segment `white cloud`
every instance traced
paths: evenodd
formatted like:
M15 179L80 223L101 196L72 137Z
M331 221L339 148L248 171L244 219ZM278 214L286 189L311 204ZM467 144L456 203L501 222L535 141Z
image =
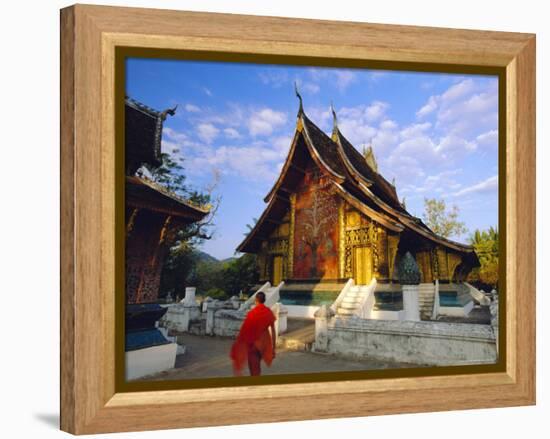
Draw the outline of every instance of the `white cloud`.
M420 124L413 124L406 127L401 130L400 135L405 141L411 138L420 136L425 134L424 133L431 127L431 123L428 122Z
M273 86L274 88L278 88L285 84L287 84L290 80L290 76L286 70L274 69L267 69L267 70L260 72L258 76L263 84Z
M365 112L365 116L368 122L372 122L377 120L381 118L389 107L389 104L380 101L376 101L366 108Z
M481 145L485 145L496 146L498 143L498 130L491 130L481 134L476 137L477 142Z
M431 96L428 100L428 102L416 112L416 117L420 118L424 117L436 110L438 105L438 96Z
M301 85L301 89L305 91L310 94L315 94L319 92L320 90L320 86L317 84L310 82L306 82Z
M290 148L291 143L292 141L292 137L290 136L281 136L273 139L272 139L271 143L272 143L276 151L278 151L281 156L282 157L286 157L287 154Z
M223 173L237 175L248 180L255 181L274 181L278 175L278 171L284 158L282 152L265 145L263 141L250 146L241 147L233 146L221 146L202 155L188 158L189 168L192 172L198 170L204 171L213 168L221 169Z
M452 134L442 137L437 147L437 151L443 155L442 158L447 159L450 153L457 154L463 154L464 152L473 151L477 148L477 143L470 141Z
M250 135L254 136L265 135L269 135L273 133L274 129L286 123L287 117L285 113L268 108L264 108L252 114L248 121L248 127Z
M377 82L388 75L388 72L386 71L371 71L373 72L369 72L367 78L370 82Z
M197 126L197 134L199 138L203 141L207 143L211 143L217 137L219 133L219 129L212 124L208 123L202 123Z
M188 140L188 136L185 134L179 131L177 131L169 127L164 126L163 129L162 134L164 138L167 138L174 142L180 143Z
M384 120L380 123L379 128L382 130L393 130L397 128L398 126L396 122L392 120L388 119L387 119L385 120Z
M392 134L392 129L396 124L392 121L384 118L386 112L390 105L380 101L375 101L368 105L361 105L353 107L345 107L337 111L339 127L341 131L351 143L357 146L369 142L377 136L381 137L377 140ZM382 119L379 130L373 124Z
M357 81L357 73L351 70L342 69L320 68L310 68L308 71L309 76L316 84L322 81L326 81L334 85L342 92L346 90L350 85Z
M225 128L223 131L225 136L228 138L233 139L237 139L241 137L240 133L235 129L230 127L229 128Z
M481 182L465 188L452 194L457 197L471 194L476 193L476 194L492 192L496 192L498 189L498 175L495 175Z
M184 106L186 107L184 107L187 112L196 113L200 112L202 110L197 106L189 103Z
M427 101L416 113L417 118L421 119L433 114L435 121L435 127L445 134L453 133L462 137L475 136L483 130L493 129L498 123L498 96L497 81L479 82L469 78L454 84L441 94L430 96Z
M203 87L203 90L206 95L210 97L213 95L211 90L209 88L205 87Z
M336 80L336 84L337 88L343 91L357 79L355 73L348 70L337 70L335 72Z
M448 103L456 100L470 93L474 90L474 81L469 78L458 83L453 85L446 90L441 96L441 101Z

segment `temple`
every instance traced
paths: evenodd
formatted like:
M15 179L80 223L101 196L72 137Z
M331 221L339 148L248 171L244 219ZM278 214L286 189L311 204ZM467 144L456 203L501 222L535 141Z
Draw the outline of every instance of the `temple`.
M330 138L308 118L303 109L301 97L295 131L285 163L277 180L265 198L267 206L255 226L238 247L237 251L257 254L260 281L278 285L281 281L285 281L282 296L287 304L300 303L299 296L326 296L321 302L331 303L346 281L353 278L355 285L366 285L376 278L378 292L387 293L400 292L399 271L400 262L409 251L420 268L421 284L458 284L465 280L471 269L480 264L472 247L438 236L420 219L410 214L399 200L394 186L379 173L375 157L371 147L362 154L350 143L339 129L336 114L333 108L333 130Z
M186 225L203 219L209 212L207 208L195 205L166 190L161 186L146 178L136 176L136 171L145 164L155 167L162 165L161 144L163 123L168 115L174 115L176 108L160 112L127 97L125 103L125 151L126 179L125 189L126 211L125 221L126 227L126 304L154 303L158 298L162 268L169 249L174 241L177 230Z

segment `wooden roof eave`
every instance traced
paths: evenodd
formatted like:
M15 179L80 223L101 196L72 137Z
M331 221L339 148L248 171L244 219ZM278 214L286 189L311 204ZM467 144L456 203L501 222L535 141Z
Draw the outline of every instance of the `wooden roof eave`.
M126 183L134 186L138 188L143 187L155 194L155 195L178 205L185 209L185 215L192 217L196 221L200 220L210 213L210 209L205 207L196 206L188 201L177 196L165 190L163 187L145 179L134 176L126 176ZM144 203L136 202L129 203L135 207L147 208L148 204L144 202ZM155 207L156 210L174 214L173 210Z
M325 170L336 182L341 183L345 182L345 177L332 169L322 158L316 149L308 132L307 127L300 113L298 126L295 131L292 144L278 179L270 191L264 199L265 202L269 202L282 185L287 173L291 167L293 158L295 153L296 146L299 134L303 134L306 146L312 158L318 167Z
M272 197L268 205L264 210L262 214L252 229L247 235L244 240L240 243L236 250L239 252L246 253L245 248L250 244L253 239L257 238L256 234L257 235L261 227L268 217L275 204L276 200L289 201L285 199L276 195L277 196Z
M353 165L346 154L342 145L340 139L339 135L335 135L336 139L335 143L337 144L338 151L341 158L347 170L354 180L356 180L359 185L363 185L369 187L373 185L372 181L364 177Z
M301 115L300 117L301 123L303 128L302 129L304 133L304 137L306 141L306 145L313 159L319 168L326 170L328 174L330 174L336 182L340 184L345 181L345 177L332 169L322 158L316 149L312 141L308 131L307 126Z
M333 183L337 189L339 194L352 206L375 221L389 229L395 232L399 232L403 231L405 227L402 225L383 214L372 209L345 190L339 183Z
M468 252L466 253L474 252L474 248L471 246L459 243L439 236L417 225L414 221L409 218L402 218L401 221L410 229L418 233L428 239L436 243L460 252Z
M412 216L403 214L390 206L378 197L367 187L363 185L359 185L363 193L389 214L397 218L402 223L412 230L433 241L441 245L453 248L455 250L463 252L469 252L473 251L473 247L449 240L439 236L417 225L413 217Z
M264 202L268 202L272 200L273 196L278 190L281 186L289 169L290 169L292 161L295 151L298 138L300 133L298 129L296 129L294 135L291 145L284 164L282 169L277 180L269 192L264 198Z

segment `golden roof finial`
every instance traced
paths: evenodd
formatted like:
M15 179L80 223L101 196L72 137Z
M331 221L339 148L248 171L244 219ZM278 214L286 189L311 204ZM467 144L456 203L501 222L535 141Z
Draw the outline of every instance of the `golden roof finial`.
M297 82L295 81L294 83L295 93L299 100L299 109L298 114L304 113L303 112L303 104L302 97L298 91Z
M363 155L366 161L369 166L373 171L378 172L378 168L372 145L372 138L369 143L368 149L367 147L366 150L364 145L363 148Z

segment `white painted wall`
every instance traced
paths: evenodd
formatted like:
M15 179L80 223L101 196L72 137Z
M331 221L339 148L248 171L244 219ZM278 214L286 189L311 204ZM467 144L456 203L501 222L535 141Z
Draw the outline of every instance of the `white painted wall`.
M474 307L474 302L470 301L463 306L452 307L448 306L439 306L439 315L449 316L464 317L468 316Z
M132 380L164 371L174 367L178 345L175 343L171 343L127 352L126 353L126 380Z
M327 329L328 335L327 353L337 354L361 358L371 358L424 365L431 365L494 364L497 357L494 333L490 325L415 321L397 321L353 319L336 317L329 321Z
M303 318L314 319L314 314L319 308L319 306L315 306L293 305L283 305L288 309L288 318Z

